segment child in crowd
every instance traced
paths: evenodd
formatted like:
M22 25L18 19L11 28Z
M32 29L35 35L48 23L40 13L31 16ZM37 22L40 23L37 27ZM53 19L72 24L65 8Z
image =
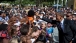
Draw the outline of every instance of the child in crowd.
M50 43L52 43L53 39L52 32L53 34L53 27L51 26L54 26L50 23L47 23L47 27L46 30L47 36L46 34L47 38L47 42L49 40Z

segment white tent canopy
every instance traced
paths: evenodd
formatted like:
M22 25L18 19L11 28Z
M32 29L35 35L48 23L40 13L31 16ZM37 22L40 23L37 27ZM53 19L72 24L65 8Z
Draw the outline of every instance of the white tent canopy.
M0 5L4 6L3 5L9 6L11 4L7 3L0 3Z

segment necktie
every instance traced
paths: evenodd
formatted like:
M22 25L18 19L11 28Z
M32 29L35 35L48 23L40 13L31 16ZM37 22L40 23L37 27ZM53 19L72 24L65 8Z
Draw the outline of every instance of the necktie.
M60 24L63 31L64 31L64 26L61 22Z

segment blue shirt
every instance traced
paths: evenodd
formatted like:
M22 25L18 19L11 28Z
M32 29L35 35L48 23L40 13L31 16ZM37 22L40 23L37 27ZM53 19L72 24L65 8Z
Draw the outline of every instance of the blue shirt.
M4 19L1 17L0 16L0 21L3 22L7 22L9 19L7 15Z
M4 18L0 17L0 21L3 22L2 18L3 19Z
M51 28L46 28L46 32L49 34L53 33L53 27L49 27Z

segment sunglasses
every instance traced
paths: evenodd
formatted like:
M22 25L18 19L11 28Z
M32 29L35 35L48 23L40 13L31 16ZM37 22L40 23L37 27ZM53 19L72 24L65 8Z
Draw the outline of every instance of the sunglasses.
M70 17L72 15L66 15L66 17Z
M71 16L67 16L65 17L69 17Z

